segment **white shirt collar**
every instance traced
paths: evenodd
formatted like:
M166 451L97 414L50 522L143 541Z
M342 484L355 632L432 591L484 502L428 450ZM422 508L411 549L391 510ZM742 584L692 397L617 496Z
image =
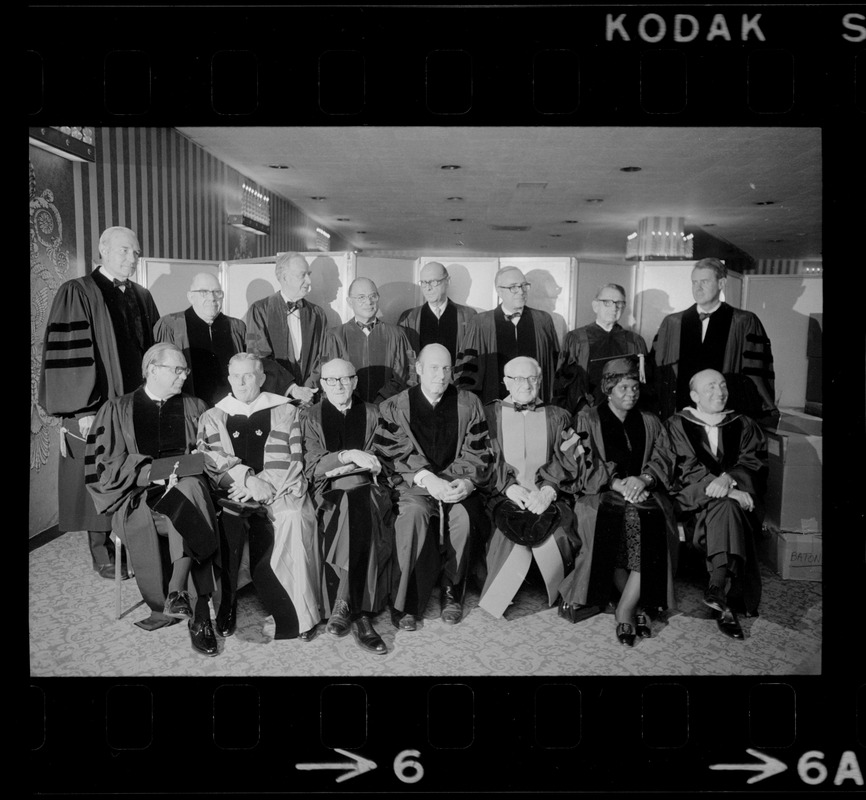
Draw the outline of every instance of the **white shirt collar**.
M711 308L707 310L701 309L699 305L697 308L698 312L701 313L711 314L715 312L721 305L721 301L717 301L716 305Z
M448 297L446 296L443 301L439 306L434 307L431 303L427 303L433 313L441 315L444 311L448 304Z
M437 398L433 399L424 391L423 387L421 387L421 392L422 394L430 405L435 407L441 400L444 395L444 393Z
M215 407L223 411L232 416L237 415L251 416L255 412L285 404L289 402L288 398L283 396L268 392L261 392L250 404L244 403L230 394L218 402Z
M172 395L168 397L164 398L160 398L150 391L146 383L143 386L145 392L148 397L155 402L162 402L168 400Z
M688 408L696 419L697 419L709 427L714 427L720 424L731 411L726 410L716 414L709 414L700 410L695 406L693 406Z

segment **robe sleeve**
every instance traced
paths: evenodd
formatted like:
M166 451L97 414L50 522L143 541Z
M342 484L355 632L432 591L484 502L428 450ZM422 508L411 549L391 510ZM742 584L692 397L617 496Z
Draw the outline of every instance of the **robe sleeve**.
M573 431L569 414L565 410L551 405L547 410L548 418L548 437L551 459L536 472L536 485L540 488L548 484L559 493L574 495L578 490L579 474L583 465L575 459L574 447L564 452L561 445L570 438L569 434Z
M741 416L742 428L739 453L736 464L725 471L737 482L737 488L754 496L763 494L765 474L767 470L766 459L766 437L760 427L749 417Z
M453 479L468 479L477 487L484 487L488 484L495 461L495 455L491 446L487 419L481 402L474 394L462 394L458 402L458 414L468 414L464 435L459 447L457 455L447 471L448 476Z
M374 442L377 455L391 462L395 476L401 478L408 487L414 486L414 476L421 470L430 470L431 466L425 455L417 449L408 431L408 419L400 410L397 402L402 396L398 396L382 403L379 407L379 420Z
M210 409L199 417L197 437L197 449L204 454L206 467L215 484L230 485L240 478L240 474L244 474L235 469L242 464L241 459L224 446L227 438L222 435L226 428L220 411L216 409Z
M667 431L655 415L645 414L643 418L646 426L648 439L651 443L648 459L643 466L641 472L651 475L655 479L655 483L652 487L653 490L668 491L672 487L675 464L675 457Z
M566 336L558 360L552 388L552 402L573 414L592 403L592 396L588 391L588 377L584 364L588 362L588 343L585 332L579 329L569 332Z
M308 482L313 485L324 478L325 473L341 465L338 458L338 452L329 452L326 443L319 410L322 405L318 405L311 409L306 410L301 417L301 431L304 447L304 455L305 475Z
M174 328L173 321L170 316L166 316L159 319L154 327L153 331L154 341L158 343L164 342L175 343Z
M412 349L411 343L405 328L398 326L392 326L388 328L390 340L391 370L385 383L377 394L376 400L377 404L390 397L394 396L410 386L414 382L410 373L410 358L409 354Z
M291 386L296 383L294 375L287 369L277 362L268 327L268 302L257 302L250 306L244 323L246 328L246 351L261 359L263 367L268 379L265 389L285 396Z
M69 416L81 413L93 413L106 398L100 396L96 341L97 337L89 301L75 280L70 280L60 286L52 304L45 331L42 370L39 392L40 403L48 414L56 416Z
M675 494L675 498L683 512L707 506L710 500L705 493L706 487L715 477L696 455L683 427L683 422L675 415L666 421L665 425L675 458L675 466L672 489Z
M85 463L85 485L90 494L99 513L115 513L123 504L129 495L149 485L151 457L142 454L129 452L123 432L124 417L123 406L119 400L113 400L103 405L97 415L87 441Z
M740 355L741 361L738 372L752 380L760 397L760 410L755 414L760 417L760 412L769 413L776 411L774 380L774 365L770 340L762 324L756 315L750 313L744 320L744 330L741 344L743 349Z
M579 442L568 450L568 454L576 463L579 471L578 486L578 495L596 495L608 490L616 475L616 466L615 462L604 460L603 455L596 443L596 436L600 435L600 426L594 425L589 413L580 413L574 417L574 429Z
M480 316L476 315L466 324L463 336L461 349L457 354L454 370L454 383L456 388L477 393L481 391L483 384L482 361L479 356L482 345L482 332L479 325Z
M291 494L297 497L303 497L307 491L307 482L304 476L304 467L301 431L296 407L289 404L274 407L272 411L272 426L264 450L264 466L257 476L271 484L275 488L277 498L286 494Z

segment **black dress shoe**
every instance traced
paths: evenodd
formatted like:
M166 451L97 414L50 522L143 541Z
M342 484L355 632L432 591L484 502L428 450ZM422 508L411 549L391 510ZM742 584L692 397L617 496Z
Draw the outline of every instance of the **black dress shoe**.
M441 617L446 624L456 624L460 622L463 610L462 605L457 598L457 587L450 585L444 585L441 590L440 602L441 606Z
M717 621L717 625L720 631L725 635L733 639L744 640L744 633L734 612L729 609L720 615Z
M714 586L709 586L705 592L703 602L709 607L720 612L724 612L728 607L724 590L723 588Z
M616 627L616 635L617 639L621 644L632 647L634 646L635 636L635 628L629 623L618 623Z
M227 638L233 635L236 631L237 619L237 600L230 602L222 601L215 622L216 633L223 638Z
M417 622L415 616L407 613L405 614L395 609L391 609L391 620L395 628L406 631L415 631L417 627Z
M640 638L650 638L652 634L649 618L646 613L641 612L636 614L636 635Z
M192 619L193 615L188 592L183 591L177 592L170 592L166 600L164 607L164 614L167 616L180 619Z
M346 601L338 601L330 617L326 626L326 630L328 634L338 637L342 637L349 633L351 626L351 616L349 607Z
M299 639L304 642L310 642L317 636L319 627L315 626L310 629L306 631L299 633L298 638Z
M375 630L371 620L367 617L363 615L356 620L357 638L358 644L365 650L374 654L383 655L387 653L387 648L382 638Z
M208 618L202 621L197 622L190 620L188 624L193 649L202 654L208 656L214 656L218 655L218 645L211 620Z

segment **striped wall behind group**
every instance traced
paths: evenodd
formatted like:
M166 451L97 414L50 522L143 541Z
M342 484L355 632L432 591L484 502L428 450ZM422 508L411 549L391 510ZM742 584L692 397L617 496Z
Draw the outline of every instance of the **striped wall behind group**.
M822 262L813 260L791 259L759 259L756 263L756 274L783 275L811 275L822 274Z
M317 224L290 202L259 187L270 199L272 235L265 236L246 233L226 224L226 214L240 212L241 187L245 177L170 128L97 128L96 133L97 162L73 164L77 253L82 262L79 274L86 273L98 258L98 239L102 230L116 224L136 230L144 256L169 259L218 260L267 256L286 250L313 250ZM332 233L330 250L345 249L345 243Z

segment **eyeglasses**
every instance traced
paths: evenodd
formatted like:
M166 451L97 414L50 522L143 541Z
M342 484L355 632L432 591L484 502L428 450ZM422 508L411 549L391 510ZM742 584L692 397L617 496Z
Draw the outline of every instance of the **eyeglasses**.
M351 376L322 378L321 380L328 386L336 386L338 383L348 387L357 376L352 374Z
M367 295L360 295L350 296L350 299L358 301L368 301L374 302L379 299L379 293L372 293Z
M216 299L222 299L224 296L224 292L221 290L212 290L200 289L198 290L190 290L190 292L202 295L202 297L209 295L212 295Z
M531 283L527 282L517 284L513 284L505 286L500 285L496 288L509 290L513 294L519 294L517 293L528 291L531 286Z
M599 299L598 302L599 302L609 309L614 307L620 310L624 309L627 305L625 301L616 301L608 299Z
M420 280L419 283L420 287L424 289L430 288L437 287L447 280L448 280L448 276L438 279L424 280Z
M183 375L188 376L192 370L187 367L176 366L161 364L153 364L153 366L166 368L174 371L175 375Z
M533 386L538 384L540 380L540 376L509 376L505 375L504 377L508 379L516 381L518 383L526 383Z

